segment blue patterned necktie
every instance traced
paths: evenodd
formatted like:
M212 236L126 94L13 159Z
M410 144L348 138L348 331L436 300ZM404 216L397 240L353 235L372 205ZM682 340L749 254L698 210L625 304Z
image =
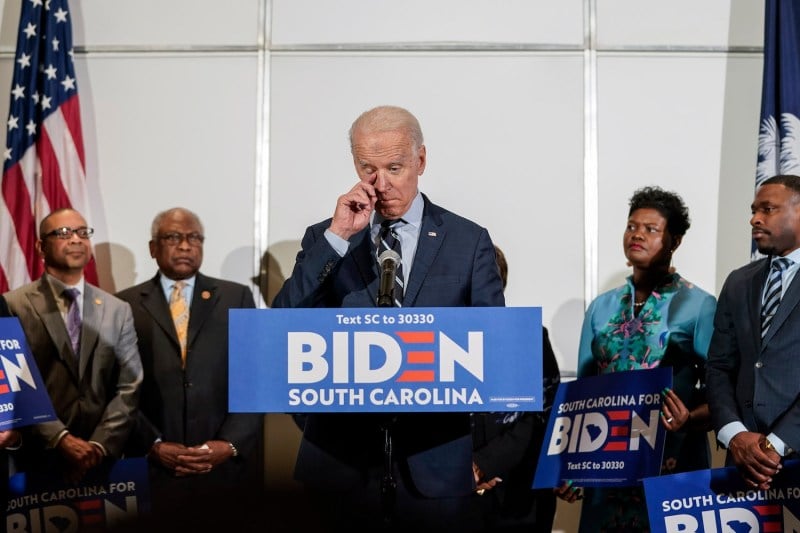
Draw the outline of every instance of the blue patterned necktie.
M396 231L397 226L402 222L402 219L386 220L381 222L380 239L378 247L378 258L386 250L393 250L402 258L401 244ZM404 279L402 265L402 260L398 265L396 270L394 296L395 306L402 307L404 292Z
M764 295L761 316L762 321L761 332L762 340L769 329L771 323L780 303L782 294L782 273L791 265L792 261L784 257L773 260Z
M81 321L78 300L81 292L76 288L66 288L63 293L68 302L68 308L65 320L65 324L70 338L72 349L76 357L79 355L80 345Z

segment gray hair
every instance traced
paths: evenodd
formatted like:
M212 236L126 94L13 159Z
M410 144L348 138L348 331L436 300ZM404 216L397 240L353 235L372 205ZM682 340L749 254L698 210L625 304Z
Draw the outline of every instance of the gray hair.
M158 235L158 231L164 219L176 213L181 213L192 219L200 226L201 233L205 233L202 223L197 215L193 212L185 208L179 207L175 207L158 213L154 218L151 227L151 238L155 239Z
M352 124L348 135L352 154L354 133L359 130L370 132L378 132L404 130L412 140L415 152L424 144L424 140L420 124L414 115L404 108L393 106L378 106L362 113Z

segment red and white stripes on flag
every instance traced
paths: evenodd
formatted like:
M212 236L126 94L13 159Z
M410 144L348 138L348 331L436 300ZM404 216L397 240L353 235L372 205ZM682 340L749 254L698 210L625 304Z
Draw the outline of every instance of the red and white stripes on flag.
M42 218L55 209L69 207L78 210L91 225L85 171L84 151L72 45L71 18L67 0L23 0L22 4L6 133L0 207L0 294L36 279L43 273L43 265L36 251L38 225ZM97 283L96 268L93 260L83 272L88 282Z

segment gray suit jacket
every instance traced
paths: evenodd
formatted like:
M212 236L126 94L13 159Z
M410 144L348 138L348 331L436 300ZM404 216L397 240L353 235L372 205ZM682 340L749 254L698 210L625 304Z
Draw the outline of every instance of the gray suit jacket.
M707 375L708 396L713 425L717 432L729 422L740 421L751 431L767 434L773 432L793 450L800 450L800 360L798 354L800 343L800 278L795 277L785 294L763 342L760 333L761 294L770 266L770 260L766 258L737 269L728 276L719 297L714 324L714 332L708 354Z
M130 305L86 282L83 297L83 316L79 358L73 353L66 327L53 295L48 274L38 280L7 293L4 297L12 314L18 316L59 420L36 425L29 429L34 441L23 448L43 448L65 428L75 436L100 443L112 457L119 457L134 423L142 377L142 369Z

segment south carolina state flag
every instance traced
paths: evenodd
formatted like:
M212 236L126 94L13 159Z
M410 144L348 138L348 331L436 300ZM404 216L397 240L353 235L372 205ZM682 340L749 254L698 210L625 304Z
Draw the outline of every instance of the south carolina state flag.
M22 0L21 12L6 132L0 208L0 294L38 278L43 273L43 265L35 250L39 221L50 212L58 208L71 207L79 211L91 226L86 184L84 151L71 34L71 13L66 0ZM93 260L84 271L87 281L96 284L98 280Z
M764 60L760 127L756 187L766 179L779 174L800 174L800 97L800 4L792 0L766 0Z

